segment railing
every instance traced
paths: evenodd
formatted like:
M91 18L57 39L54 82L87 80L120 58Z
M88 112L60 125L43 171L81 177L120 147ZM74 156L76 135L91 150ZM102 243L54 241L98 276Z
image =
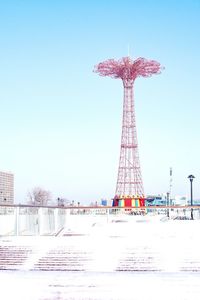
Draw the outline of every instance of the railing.
M64 207L46 206L16 205L0 205L0 235L5 236L14 235L12 236L25 235L55 235L53 236L61 235L64 231L69 233L72 231L76 231L78 227L80 232L81 230L85 232L95 224L103 224L116 221L132 219L137 216L140 218L145 217L153 217L158 216L163 221L172 219L187 220L191 219L191 214L194 220L200 220L200 206L152 206L135 208L131 207L121 207L99 206L92 207L90 206L68 206Z

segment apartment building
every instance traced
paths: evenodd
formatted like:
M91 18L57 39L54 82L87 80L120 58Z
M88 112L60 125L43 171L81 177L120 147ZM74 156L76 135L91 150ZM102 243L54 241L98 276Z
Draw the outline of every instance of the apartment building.
M14 174L6 172L4 172L0 171L0 204L13 204L14 202Z

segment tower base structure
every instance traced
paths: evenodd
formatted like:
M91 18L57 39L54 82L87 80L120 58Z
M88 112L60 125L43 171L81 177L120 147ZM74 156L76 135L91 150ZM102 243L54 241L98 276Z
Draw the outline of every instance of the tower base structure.
M113 200L112 206L115 207L131 207L138 208L145 207L145 197L138 196L126 195L119 195L121 196L116 195Z

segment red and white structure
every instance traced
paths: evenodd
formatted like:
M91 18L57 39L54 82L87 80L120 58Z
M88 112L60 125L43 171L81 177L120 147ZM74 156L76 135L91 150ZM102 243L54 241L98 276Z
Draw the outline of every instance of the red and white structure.
M159 63L153 60L148 60L144 58L140 58L133 60L129 57L124 57L119 60L110 59L98 64L95 68L94 72L99 73L100 76L109 76L115 79L122 79L124 88L123 116L122 125L121 146L119 164L118 173L115 196L115 199L144 197L144 191L139 158L138 146L135 115L134 94L134 82L137 77L149 77L155 74L159 74L162 68Z

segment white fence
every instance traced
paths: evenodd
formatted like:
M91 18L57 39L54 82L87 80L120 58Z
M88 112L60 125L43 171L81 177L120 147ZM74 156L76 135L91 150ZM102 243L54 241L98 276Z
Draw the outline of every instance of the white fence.
M104 207L54 207L50 206L44 207L29 206L23 205L0 205L0 236L19 235L62 235L64 231L76 230L79 226L79 232L87 229L91 227L95 224L121 221L138 216L141 218L155 216L159 216L161 220L165 221L170 219L189 220L193 217L193 219L200 219L200 207L196 206L190 207L191 206L149 207L136 208Z

